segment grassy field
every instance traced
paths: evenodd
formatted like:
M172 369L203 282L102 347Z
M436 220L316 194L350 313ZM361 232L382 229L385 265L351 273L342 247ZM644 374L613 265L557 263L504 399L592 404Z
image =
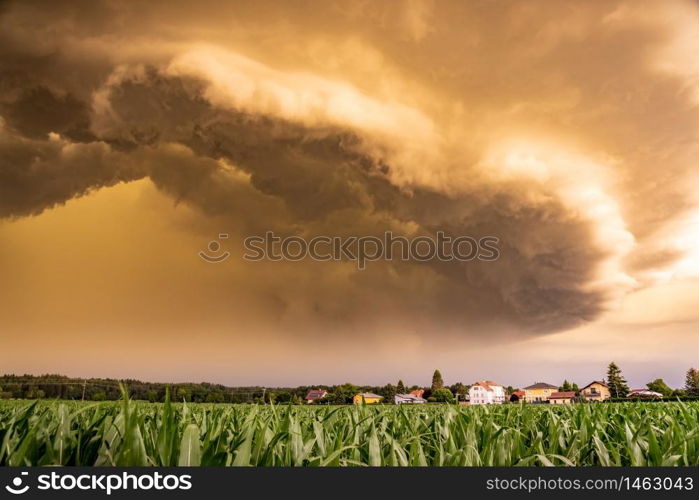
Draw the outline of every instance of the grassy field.
M570 406L517 406L463 407L444 405L409 406L323 407L189 404L154 404L128 401L103 403L0 401L0 465L202 465L227 466L481 466L486 465L509 466L525 465L560 466L623 465L699 465L699 403L651 403L581 404Z

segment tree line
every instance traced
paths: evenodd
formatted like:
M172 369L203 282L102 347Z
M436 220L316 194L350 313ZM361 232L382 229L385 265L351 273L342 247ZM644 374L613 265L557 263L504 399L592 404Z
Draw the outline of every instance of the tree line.
M423 387L417 385L407 386L400 379L395 385L391 383L381 386L360 386L349 383L337 385L323 385L288 387L273 387L251 386L235 387L209 383L158 383L129 379L91 378L87 379L73 378L58 374L32 375L0 375L0 399L59 399L96 401L117 400L121 398L120 384L124 385L133 399L154 402L163 402L168 389L173 400L200 403L301 403L310 389L323 389L329 392L321 404L350 404L357 393L370 392L382 396L383 401L392 403L395 395L422 389L422 397L431 402L450 402L465 401L471 385L458 382L446 387L440 371L434 370L431 386ZM684 389L672 389L661 379L656 379L646 384L648 390L660 393L666 398L683 397L699 397L699 370L691 367L686 373ZM606 382L614 399L625 398L629 391L628 385L617 364L611 361L607 370ZM558 390L579 393L578 385L565 380ZM520 389L507 385L505 392L511 394Z
M0 399L56 399L98 401L120 400L121 396L120 383L126 387L132 399L154 402L163 402L168 389L172 400L200 403L302 403L309 390L314 389L325 389L329 394L322 402L329 404L350 404L357 393L370 392L382 396L384 401L392 402L395 395L419 389L424 389L424 397L439 401L451 401L457 393L463 398L468 392L468 386L460 383L444 388L443 381L433 387L407 386L400 379L395 385L390 383L383 386L361 386L348 383L337 385L323 385L288 387L273 387L251 386L236 387L209 383L164 383L146 382L134 379L88 378L90 379L73 378L58 374L32 375L18 375L9 374L0 376ZM442 389L441 394L437 391L436 398L432 395L433 389ZM444 391L450 392L448 398L444 395Z

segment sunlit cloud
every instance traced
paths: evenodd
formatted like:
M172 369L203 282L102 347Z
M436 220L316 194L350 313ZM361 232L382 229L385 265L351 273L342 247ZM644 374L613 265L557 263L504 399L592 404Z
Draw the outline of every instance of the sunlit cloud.
M551 363L560 374L569 355L582 375L585 361L626 360L638 369L656 354L663 367L688 362L696 349L696 288L699 275L699 199L696 195L699 117L699 5L681 0L649 5L617 0L610 2L550 2L545 10L533 2L480 3L413 1L398 3L311 2L309 9L274 1L250 4L203 6L96 2L85 8L8 2L0 12L0 273L10 280L12 292L0 297L0 336L13 336L0 361L18 371L27 351L53 345L52 331L75 347L67 364L51 365L49 351L29 370L62 370L119 336L123 356L137 344L150 353L171 339L184 343L193 336L207 340L196 352L216 360L188 368L193 375L222 380L261 372L254 364L263 355L303 382L327 369L338 382L359 370L369 378L409 371L414 378L423 363L443 363L468 379L496 378L494 363L517 384L526 364ZM269 230L286 235L432 235L441 230L453 235L498 236L501 257L492 263L376 262L359 273L351 262L244 262L238 258L243 238ZM203 266L196 253L224 232L233 257L220 266ZM494 343L500 353L515 350L506 363L488 353ZM664 335L683 348L673 362ZM229 364L223 354L239 348L246 353ZM158 373L158 366L143 367L144 355L133 371ZM321 358L330 350L336 357L298 365L297 359Z

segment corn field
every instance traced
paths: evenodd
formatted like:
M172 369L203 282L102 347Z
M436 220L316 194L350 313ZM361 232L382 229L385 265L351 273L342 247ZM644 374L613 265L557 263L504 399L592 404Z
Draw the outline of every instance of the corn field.
M147 465L262 466L620 466L699 466L699 403L635 403L552 406L513 405L469 407L447 405L318 407L197 404L154 404L124 400L120 402L85 403L50 401L6 401L0 403L0 465L20 466L79 465L111 466Z

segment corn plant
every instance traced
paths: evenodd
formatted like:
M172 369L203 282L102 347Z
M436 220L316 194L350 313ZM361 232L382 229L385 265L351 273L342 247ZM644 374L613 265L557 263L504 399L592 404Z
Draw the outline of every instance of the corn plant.
M0 465L23 466L39 465L158 466L185 465L226 466L530 466L699 466L699 402L544 405L509 405L470 407L446 405L384 406L279 406L172 403L157 404L131 401L125 394L121 402L0 401Z

